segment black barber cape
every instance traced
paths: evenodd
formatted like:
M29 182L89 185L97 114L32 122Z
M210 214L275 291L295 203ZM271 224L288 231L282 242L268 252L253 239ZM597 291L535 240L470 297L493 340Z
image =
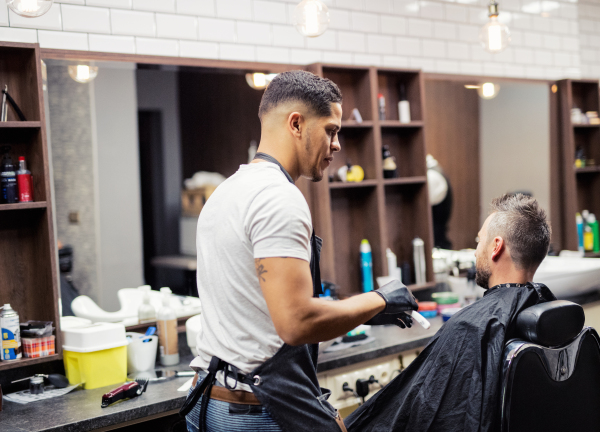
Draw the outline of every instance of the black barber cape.
M424 350L405 370L345 420L349 432L376 431L380 432L403 431L418 432L425 431L458 432L493 431L499 418L499 406L501 386L501 358L505 342L517 336L515 327L517 315L525 309L538 303L555 300L554 294L543 284L528 284L524 286L497 286L488 290L483 298L458 312L438 331Z

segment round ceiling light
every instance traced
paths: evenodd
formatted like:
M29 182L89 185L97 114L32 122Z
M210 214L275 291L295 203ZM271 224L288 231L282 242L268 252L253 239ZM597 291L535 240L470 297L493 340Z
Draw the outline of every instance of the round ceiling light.
M304 0L297 5L294 14L294 25L301 34L308 37L317 37L324 33L328 28L330 20L329 12L327 6L319 0Z
M10 9L17 14L26 17L33 18L41 16L50 10L52 6L54 0L7 0L7 4Z

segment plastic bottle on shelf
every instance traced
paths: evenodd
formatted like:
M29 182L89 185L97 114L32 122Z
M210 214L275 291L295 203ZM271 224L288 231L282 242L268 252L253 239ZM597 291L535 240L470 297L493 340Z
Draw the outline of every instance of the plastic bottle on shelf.
M2 149L4 156L0 166L0 203L17 203L19 199L16 172L12 160L9 154L10 147L5 145Z
M409 101L407 100L405 87L404 83L401 83L399 89L400 96L400 100L398 104L399 119L401 123L411 123L410 106Z
M372 253L370 245L367 239L362 239L360 247L360 254L361 268L362 280L363 292L367 292L372 291L374 287L373 280L373 272Z
M150 296L148 292L145 292L143 296L143 300L142 304L138 307L138 320L139 324L151 323L156 321L156 312L155 308L151 305L150 300Z
M167 288L168 292L162 288L160 289L163 294L162 300L163 304L157 315L157 325L159 341L160 363L164 366L170 366L179 364L179 350L178 343L177 320L175 312L170 306L171 290Z
M16 172L18 188L19 198L19 202L33 202L33 184L31 172L27 168L26 164L25 157L21 156L18 158L19 162L19 168L17 172Z
M600 252L600 229L598 220L596 219L595 214L591 213L588 218L588 225L590 226L593 236L593 245L592 250L595 254Z
M578 249L580 252L584 251L583 237L584 231L584 224L582 215L578 212L576 214L576 221L578 237Z

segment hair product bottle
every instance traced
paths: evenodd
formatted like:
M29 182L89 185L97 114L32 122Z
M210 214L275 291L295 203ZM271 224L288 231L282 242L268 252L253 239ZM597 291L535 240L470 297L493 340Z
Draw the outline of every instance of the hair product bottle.
M404 83L401 83L399 88L400 96L400 100L398 104L399 119L401 123L411 123L410 106L409 102L406 96L406 91Z
M31 172L27 168L25 158L26 157L20 156L18 160L19 160L19 170L16 172L18 188L20 202L33 202L33 185Z
M360 247L360 254L361 268L362 280L363 292L368 292L373 290L373 273L372 269L373 265L372 260L372 253L370 245L367 239L362 239Z
M157 325L159 341L160 363L164 366L171 366L179 363L179 352L177 326L177 318L175 312L170 306L171 292L163 292L163 305L158 312L157 317Z
M10 149L9 145L2 148L4 155L0 168L0 203L17 203L19 198L16 174L12 160L9 154Z

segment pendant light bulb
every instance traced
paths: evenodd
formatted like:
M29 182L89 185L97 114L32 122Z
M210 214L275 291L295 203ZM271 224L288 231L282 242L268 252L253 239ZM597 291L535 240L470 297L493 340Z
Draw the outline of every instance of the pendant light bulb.
M52 6L54 0L7 0L7 4L10 9L17 14L21 16L26 17L32 18L41 16L48 12Z
M94 80L98 73L98 66L80 65L68 65L68 72L70 77L77 82L82 83L88 83Z
M330 20L329 12L327 6L319 0L302 0L297 6L294 13L294 25L301 34L308 37L317 37L324 33L328 28Z
M482 45L485 50L491 53L498 53L506 49L510 41L510 32L507 26L498 21L498 4L492 0L488 7L489 9L489 15L490 21L482 27L479 33L480 40Z
M269 84L278 74L267 74L260 72L254 73L246 73L246 80L249 86L254 89L258 90L262 90L266 88Z

